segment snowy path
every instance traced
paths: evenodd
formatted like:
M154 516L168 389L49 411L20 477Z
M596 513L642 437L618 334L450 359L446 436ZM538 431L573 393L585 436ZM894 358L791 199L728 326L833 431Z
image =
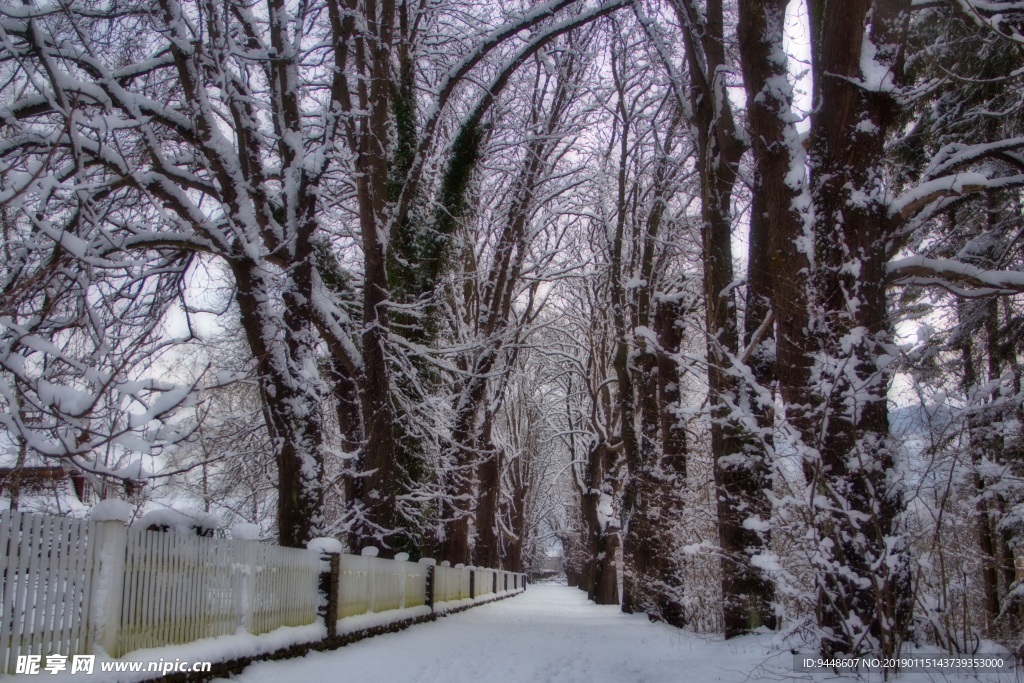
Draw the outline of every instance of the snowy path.
M644 616L625 615L617 608L592 605L579 590L553 585L534 585L521 595L392 634L372 638L326 653L314 653L298 659L253 664L234 680L244 683L317 683L324 681L363 683L389 682L458 683L550 682L565 683L647 683L691 681L751 681L767 677L784 680L793 659L785 655L771 662L774 676L763 670L753 673L765 661L768 636L755 636L723 642L720 637L702 636L649 622Z

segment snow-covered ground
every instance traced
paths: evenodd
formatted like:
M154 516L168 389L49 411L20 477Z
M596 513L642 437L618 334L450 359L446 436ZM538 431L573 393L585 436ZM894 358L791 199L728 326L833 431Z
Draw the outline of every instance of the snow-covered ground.
M524 594L395 633L373 638L328 653L314 653L298 659L253 664L232 681L244 683L280 683L284 681L336 681L424 683L542 683L636 683L726 681L741 683L763 680L839 680L832 674L793 673L793 654L774 645L771 633L723 641L720 637L698 635L648 621L644 616L624 615L618 608L592 605L579 590L551 584L531 585ZM944 680L933 675L906 674L903 681ZM1014 680L1004 673L1003 680Z

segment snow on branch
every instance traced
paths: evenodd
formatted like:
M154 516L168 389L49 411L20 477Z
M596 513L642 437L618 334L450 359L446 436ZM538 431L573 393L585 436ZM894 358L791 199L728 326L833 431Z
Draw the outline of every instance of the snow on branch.
M1000 156L1009 152L1024 148L1024 137L1019 136L982 144L974 144L954 143L946 145L936 153L922 176L926 178L936 178L947 175L971 163L995 156Z
M990 178L982 173L960 173L923 182L891 202L889 206L890 218L906 220L934 203L948 198L961 197L965 195L993 190L1001 190L1024 186L1024 175Z
M999 270L986 270L956 260L928 258L921 256L914 256L893 261L888 264L887 271L891 283L905 286L912 285L921 286L934 285L943 287L964 296L987 296L1013 294L1024 292L1024 272Z
M1024 12L1024 3L1014 0L951 0L953 5L980 27L989 29L1003 38L1018 43L1024 42L1024 36L1012 22L1019 19L1019 15Z
M989 178L981 173L967 173L943 177L921 183L892 202L889 207L890 216L906 220L935 201L949 197L982 191L988 187Z

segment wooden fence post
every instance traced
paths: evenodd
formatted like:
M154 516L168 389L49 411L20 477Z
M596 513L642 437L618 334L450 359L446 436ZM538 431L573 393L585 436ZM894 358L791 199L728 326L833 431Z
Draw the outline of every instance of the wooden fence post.
M111 657L117 657L121 654L118 650L118 640L120 628L128 534L125 522L118 519L101 519L94 522L95 526L90 545L93 555L94 577L92 587L92 615L96 629L93 643L99 646Z
M258 540L238 540L237 560L239 565L243 568L239 575L238 587L236 597L236 609L238 625L246 631L251 633L253 629L253 622L255 594L255 576L257 569L257 549L259 544Z
M318 583L319 601L318 614L324 619L328 640L337 637L337 623L339 618L341 559L342 544L337 539L325 537L311 539L307 544L307 549L319 552L320 556L320 571Z
M420 558L419 563L426 566L425 589L425 604L433 613L434 612L436 575L435 570L436 560L432 558Z
M323 615L327 629L327 638L334 638L337 634L337 624L339 616L340 553L328 553L321 557L329 563L329 570L320 574L320 588L321 594L324 598Z
M231 538L235 543L234 560L242 570L237 573L237 585L234 589L235 593L235 609L237 617L237 626L251 633L253 625L255 590L255 577L257 569L257 552L260 530L257 525L249 523L238 523L231 528Z

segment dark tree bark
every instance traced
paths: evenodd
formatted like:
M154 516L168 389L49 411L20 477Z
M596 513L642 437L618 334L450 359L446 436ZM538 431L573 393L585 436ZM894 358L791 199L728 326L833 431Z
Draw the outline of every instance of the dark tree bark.
M985 633L990 637L1002 636L1012 639L1018 632L1024 616L1024 603L1018 598L1015 606L1011 592L1017 579L1013 535L1011 528L1000 528L1000 520L1005 519L1009 505L1006 496L976 470L973 477L977 498L976 506L979 547L981 554L986 627ZM1006 372L1015 362L1015 348L1005 338L999 299L991 298L979 302L961 303L959 332L964 370L963 382L966 396L988 403L999 401L996 396L979 396L978 391L983 385L999 386ZM985 461L1010 465L1019 460L1020 445L1013 439L1008 439L999 426L1007 422L1013 409L1007 406L983 405L977 407L967 419L972 463L977 467ZM984 381L979 377L974 342L976 336L984 337L983 351L986 364ZM1019 368L1014 368L1015 389L1019 395ZM988 211L990 228L994 211Z
M503 513L508 521L510 533L501 533L501 567L511 571L525 571L526 567L523 558L523 547L527 529L527 516L526 503L531 473L531 462L517 462L515 467L510 468L509 474L510 486L509 497L504 503Z
M590 599L601 605L619 605L617 558L620 542L619 530L611 514L607 499L615 496L617 449L599 441L590 447L588 454L587 478L581 499L582 512L586 531L589 556L580 586L586 590Z
M278 469L278 502L277 517L279 542L284 546L301 547L320 532L321 519L323 462L322 457L323 436L318 415L308 413L320 404L315 385L300 380L301 374L294 369L312 356L312 329L299 292L288 292L284 298L294 307L284 315L286 356L284 360L269 347L277 341L271 336L270 340L265 330L272 329L275 312L269 306L271 287L260 279L258 267L250 261L240 260L231 263L236 283L236 297L246 338L257 360L261 391L266 405L267 428L275 445ZM307 277L311 277L311 265L305 269ZM270 359L274 354L279 356L274 363Z
M851 0L840 7L822 0L810 0L810 17L815 101L820 103L812 115L810 142L811 195L814 203L816 342L830 365L823 370L830 393L819 396L823 428L819 443L820 460L813 468L811 485L819 494L834 501L832 510L819 509L819 532L830 551L819 585L819 622L824 632L822 647L824 654L871 649L889 657L898 651L909 612L909 588L905 541L896 526L902 503L898 488L891 488L887 477L893 467L888 428L887 391L891 370L880 362L892 340L885 288L889 233L895 226L884 198L882 170L885 138L900 110L892 91L902 72L902 47L908 1ZM871 45L875 55L863 54L864 45Z
M973 476L974 484L978 498L976 503L978 535L984 603L985 627L982 633L992 638L1000 611L1000 605L995 542L989 501L985 494L987 485L976 471ZM963 376L963 389L969 398L978 388L978 374L974 353L973 332L968 321L970 304L962 302L958 305ZM985 455L982 416L980 411L968 419L968 438L970 442L970 456L972 464L977 466Z
M669 474L666 484L676 491L683 490L687 484L687 468L688 446L685 427L674 410L681 405L680 375L678 365L672 354L679 353L684 343L683 322L686 311L680 300L666 300L659 305L655 318L655 329L660 345L657 361L660 430L663 453L663 465Z
M660 439L660 460L657 464L657 485L653 501L657 514L654 524L657 553L657 561L653 577L656 588L653 597L654 614L667 623L680 628L686 625L688 616L684 609L683 600L685 588L682 563L676 553L678 541L673 523L687 513L681 496L687 487L687 442L685 428L673 410L680 406L679 371L673 355L679 352L683 342L682 319L685 313L678 301L669 299L660 302L655 315L653 328L658 340L658 348L651 392L656 398L654 405L645 405L645 412L653 410L649 419L657 417L657 434Z
M629 209L627 205L627 168L629 161L629 131L630 123L615 60L612 60L613 70L618 88L620 121L617 185L617 207L613 238L609 245L610 259L611 318L615 336L613 366L617 383L616 406L620 419L620 437L627 468L621 514L622 518L624 567L623 610L629 614L642 609L639 598L641 575L649 572L651 557L649 550L640 540L649 537L647 499L643 494L647 484L646 470L650 461L649 454L640 449L651 444L642 442L637 431L638 412L633 376L630 366L632 328L630 312L625 288L623 259L625 230ZM595 581L598 591L607 571L602 567ZM601 550L601 557L608 559L608 550ZM601 536L601 541L610 542L610 536Z
M659 144L651 190L652 198L645 217L639 221L634 218L634 249L640 249L638 280L644 284L636 288L632 323L637 346L636 361L626 370L634 374L640 427L638 436L639 458L629 476L638 493L625 499L630 519L623 541L623 562L624 568L622 606L626 613L642 612L677 626L684 626L682 574L674 556L677 541L673 524L683 513L681 496L686 487L686 434L671 411L679 405L678 370L673 355L678 353L681 341L679 294L671 292L667 277L655 271L663 253L661 232L669 197L670 158L676 145L681 116L677 107ZM639 333L640 328L652 330L653 336Z
M361 388L361 408L364 421L365 442L362 461L362 494L359 501L361 518L354 531L360 545L382 545L386 548L393 544L397 521L395 499L398 476L395 453L397 442L395 425L396 415L391 396L392 382L386 354L389 294L384 252L386 245L379 243L377 227L384 224L384 208L380 203L387 181L384 150L378 150L382 164L372 163L360 173L359 194L365 205L361 216L364 258L364 291L362 343L363 373ZM381 122L379 129L368 137L378 140L387 140L387 129Z
M784 57L783 30L788 0L744 0L740 3L739 30L740 55L748 106L747 116L755 164L748 284L749 289L746 328L747 346L752 350L751 367L762 386L771 380L777 381L786 406L786 419L809 444L813 443L814 421L811 381L812 342L809 333L810 287L810 261L807 250L800 247L806 223L799 204L806 199L804 150L795 125L787 63ZM759 331L764 340L776 339L774 365L768 366L769 357L755 341ZM764 307L765 299L770 303L772 321ZM756 326L768 323L763 331Z
M788 0L742 0L739 6L738 42L747 101L747 120L755 165L750 222L746 309L744 323L745 353L755 381L763 389L773 389L776 380L775 325L779 316L775 310L788 295L801 294L794 300L797 307L805 294L799 274L806 269L806 260L798 257L795 241L803 226L795 206L802 184L802 153L794 126L787 62L785 58L783 29ZM774 407L768 395L751 396L757 407L755 413L764 443L768 449L773 449ZM794 316L792 311L784 311L786 326L806 320L806 313ZM796 292L780 291L789 283L796 285Z
M740 0L738 33L740 56L748 107L747 118L755 165L748 266L748 290L744 337L751 370L760 392L773 389L777 381L786 402L787 418L799 433L810 440L812 432L810 409L810 355L807 348L809 259L797 245L805 227L797 203L804 189L803 152L793 121L792 98L783 35L788 0ZM774 450L774 406L771 395L750 395L765 450ZM769 466L766 456L757 470L761 484L766 490ZM772 511L766 501L757 508L757 515L767 521ZM773 589L766 581L764 600L773 600ZM762 540L766 548L770 541L766 534ZM765 623L774 626L774 616Z
M500 537L498 530L499 496L502 486L501 477L503 462L503 454L491 441L492 417L488 412L482 432L480 460L477 467L477 478L479 489L475 521L477 535L473 550L473 564L480 567L499 567L501 558ZM521 499L514 499L522 508L525 502ZM521 495L526 496L525 488Z
M690 80L689 95L697 137L698 167L701 184L704 287L712 455L717 496L719 542L721 553L724 629L727 638L745 633L762 625L774 625L771 585L750 560L765 547L765 537L756 530L761 524L744 524L754 517L767 522L765 491L769 485L764 455L756 436L747 432L735 410L757 410L749 403L750 391L732 366L740 351L731 245L731 198L737 178L737 167L744 150L738 137L721 70L726 68L723 9L720 0L710 0L702 16L690 2L674 3L683 31Z

